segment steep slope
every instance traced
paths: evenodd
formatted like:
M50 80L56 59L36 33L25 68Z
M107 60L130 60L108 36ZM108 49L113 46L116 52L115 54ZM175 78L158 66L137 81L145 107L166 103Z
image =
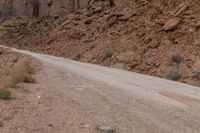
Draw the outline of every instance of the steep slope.
M60 17L50 18L45 17L41 18L12 18L1 22L1 39L9 45L44 53L65 57L69 57L76 60L109 66L121 68L137 72L180 81L195 85L200 85L200 40L199 36L200 32L200 2L196 0L191 1L187 0L131 0L127 1L121 0L115 0L115 6L110 5L109 0L94 0L89 3L87 8Z

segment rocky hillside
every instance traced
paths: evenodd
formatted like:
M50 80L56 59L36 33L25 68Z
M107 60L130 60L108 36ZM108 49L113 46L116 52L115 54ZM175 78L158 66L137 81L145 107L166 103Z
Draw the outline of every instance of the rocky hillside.
M40 18L12 18L0 21L0 37L7 45L53 55L71 58L77 60L114 67L121 68L132 71L180 81L194 85L200 86L200 10L200 0L131 0L127 1L121 0L114 0L115 4L108 0L92 0L86 8L63 16L51 18L44 17Z

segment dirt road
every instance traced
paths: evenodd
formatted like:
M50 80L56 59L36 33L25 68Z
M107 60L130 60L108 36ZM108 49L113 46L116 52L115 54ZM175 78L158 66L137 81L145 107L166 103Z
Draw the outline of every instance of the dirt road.
M36 96L31 98L32 102L28 103L30 107L24 109L23 113L19 114L5 129L5 132L26 133L28 132L33 133L95 133L98 126L104 124L111 125L117 133L179 133L200 133L200 88L194 87L188 85L144 75L117 69L82 63L62 58L55 57L47 55L34 53L27 51L12 49L12 51L19 52L30 56L42 62L43 68L38 76L38 84L39 88Z

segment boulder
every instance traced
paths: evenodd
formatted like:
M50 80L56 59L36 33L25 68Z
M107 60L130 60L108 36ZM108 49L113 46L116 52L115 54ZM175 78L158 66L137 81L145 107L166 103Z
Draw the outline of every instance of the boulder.
M153 40L148 44L148 48L157 48L159 46L159 42L158 41L154 39L155 40Z
M196 39L194 43L195 46L200 47L200 39Z
M98 13L102 12L103 8L102 6L98 6L100 7L96 7L94 10L94 13Z
M124 62L130 62L136 59L137 60L138 59L138 55L131 51L127 51L129 52L124 52L117 55L116 57L119 61Z
M128 8L127 8L123 10L118 12L115 14L119 20L124 21L128 20L130 18L135 15L136 15L136 12L133 11Z
M117 21L117 16L113 15L115 16L110 17L107 21L107 26L110 27L116 23Z
M180 24L181 20L180 18L176 17L169 19L165 24L163 27L163 30L167 31L172 30L174 30L176 28L178 28L176 27Z
M84 24L88 25L92 23L93 19L94 18L90 17L83 20L83 22Z
M110 67L114 68L123 69L124 68L124 64L122 63L116 63L110 66Z

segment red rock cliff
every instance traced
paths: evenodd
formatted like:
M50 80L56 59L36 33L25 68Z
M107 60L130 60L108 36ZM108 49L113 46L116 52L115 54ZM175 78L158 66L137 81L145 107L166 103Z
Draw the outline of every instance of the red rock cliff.
M62 14L66 12L70 12L72 10L76 10L83 7L87 5L89 0L10 0L11 2L12 3L11 10L12 10L12 14L16 16L43 16L47 15L52 16L56 16ZM1 12L6 9L4 7L5 5L3 0L2 1L0 4L0 12Z

